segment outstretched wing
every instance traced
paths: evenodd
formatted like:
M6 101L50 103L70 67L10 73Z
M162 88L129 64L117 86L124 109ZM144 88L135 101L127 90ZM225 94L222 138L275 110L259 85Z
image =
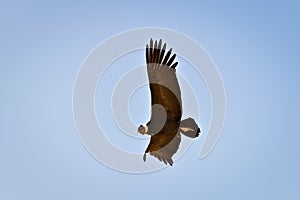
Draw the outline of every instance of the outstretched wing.
M151 94L151 104L152 102L151 118L148 124L148 131L151 136L150 142L145 152L144 161L146 160L146 153L148 153L166 164L173 164L172 156L177 152L181 140L179 132L179 127L182 114L181 105L181 95L175 69L178 64L177 62L173 63L176 56L176 53L171 56L172 52L171 48L165 55L166 49L166 44L162 45L162 40L153 42L152 38L149 43L151 44L146 46L146 53L147 69ZM156 103L163 107L164 111L163 112L160 106L156 107ZM165 112L167 116L163 116Z
M181 95L179 86L178 81L176 75L176 69L175 69L178 64L178 62L173 63L176 56L176 53L171 56L172 50L171 48L165 55L166 49L166 42L162 47L162 40L158 41L160 42L155 41L153 45L153 41L151 38L149 46L147 43L146 50L146 55L147 69L148 75L151 94L151 101L152 105L159 104L163 106L166 111L168 119L172 119L176 121L180 121L182 113L181 108ZM157 118L158 114L152 112L151 118Z
M172 167L173 163L172 156L176 153L179 147L179 145L181 141L181 137L179 131L179 127L177 124L173 123L169 123L167 122L163 129L157 134L151 136L150 142L145 152L144 159L145 162L146 160L146 153L150 152L150 154L166 164L170 164Z

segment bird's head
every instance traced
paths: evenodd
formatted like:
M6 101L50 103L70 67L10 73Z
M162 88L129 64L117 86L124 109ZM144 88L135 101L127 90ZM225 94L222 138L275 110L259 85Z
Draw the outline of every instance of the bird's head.
M143 135L147 133L148 129L148 127L146 126L140 125L138 128L138 132Z

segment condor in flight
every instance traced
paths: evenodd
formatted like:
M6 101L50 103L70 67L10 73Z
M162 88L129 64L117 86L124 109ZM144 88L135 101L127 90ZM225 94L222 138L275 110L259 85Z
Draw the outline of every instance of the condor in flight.
M142 134L147 134L151 136L150 142L144 153L143 160L146 161L146 153L147 153L172 166L173 162L172 157L177 151L181 140L181 133L188 137L193 138L199 136L200 130L192 117L181 121L182 113L181 93L176 75L176 68L178 62L173 63L176 56L176 53L171 56L172 52L172 49L168 50L165 56L166 48L166 43L162 44L162 40L155 41L153 46L153 39L150 40L150 45L146 44L146 54L147 70L151 95L151 103L152 105L150 121L144 125L140 125L138 128L138 132Z

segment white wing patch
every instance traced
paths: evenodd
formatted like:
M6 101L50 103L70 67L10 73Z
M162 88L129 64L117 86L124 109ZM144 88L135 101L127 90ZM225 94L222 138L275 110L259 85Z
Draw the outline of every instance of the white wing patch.
M194 129L187 127L180 127L180 129L184 132L190 131L194 131Z

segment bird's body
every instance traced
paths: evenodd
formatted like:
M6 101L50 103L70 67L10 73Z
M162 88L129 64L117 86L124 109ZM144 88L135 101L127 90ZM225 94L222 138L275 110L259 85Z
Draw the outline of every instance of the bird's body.
M162 45L162 41L155 41L154 46L151 38L150 42L150 46L146 45L146 54L147 70L151 95L151 103L152 105L150 121L144 126L141 125L137 130L142 134L146 134L151 135L150 143L149 144L145 151L144 158L144 162L146 159L146 153L149 153L165 163L172 165L173 163L172 156L177 152L181 139L180 131L189 137L193 138L199 135L200 130L194 120L191 118L181 121L182 113L182 106L180 89L176 75L176 68L178 62L173 63L176 56L176 53L171 56L172 50L171 48L165 55L166 48L166 44Z

